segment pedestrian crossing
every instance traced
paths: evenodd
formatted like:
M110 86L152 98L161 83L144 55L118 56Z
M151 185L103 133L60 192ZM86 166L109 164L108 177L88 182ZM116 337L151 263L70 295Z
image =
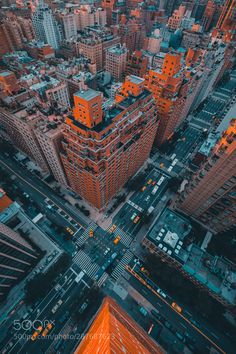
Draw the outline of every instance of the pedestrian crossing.
M122 237L121 238L120 241L125 247L129 247L130 243L131 245L132 240L133 240L131 236L129 235L123 230L118 227L117 226L113 233L114 237L114 238L118 236ZM110 224L107 230L109 233L109 230L112 226L114 224Z
M133 257L133 254L128 250L127 250L122 258L111 274L111 277L115 279L116 280L122 275L125 269L125 266L128 265Z
M77 264L89 277L94 278L94 277L99 269L100 269L100 266L96 263L92 263L91 259L84 251L81 250L74 256L73 261L73 262Z
M94 230L92 231L95 231L97 227L98 227L96 223L93 222L92 221L84 231L81 236L76 239L75 242L78 246L82 246L86 241L89 237L89 230L92 229Z
M104 282L105 282L108 277L108 274L105 272L104 272L101 278L97 281L97 284L100 288Z

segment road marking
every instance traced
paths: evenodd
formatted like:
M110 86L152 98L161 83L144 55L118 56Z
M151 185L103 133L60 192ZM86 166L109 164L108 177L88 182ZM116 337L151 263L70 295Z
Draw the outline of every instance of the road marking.
M11 171L12 171L13 174L17 176L32 188L36 190L39 193L50 200L60 209L59 205L51 199L43 192L41 191L33 185L26 180L20 175L16 172L10 167L0 159L1 163ZM78 222L72 218L72 220L73 220L78 224L84 229L86 228L83 226ZM65 210L64 212L67 214L68 214ZM44 188L42 187L40 186L40 188Z
M180 313L174 308L164 299L155 291L154 291L152 287L146 283L146 281L142 278L133 270L128 266L126 266L127 271L129 272L145 286L151 291L164 302L168 306L180 316L190 325L197 331L214 346L223 354L226 354L226 352L225 352L214 342L189 320L183 315Z

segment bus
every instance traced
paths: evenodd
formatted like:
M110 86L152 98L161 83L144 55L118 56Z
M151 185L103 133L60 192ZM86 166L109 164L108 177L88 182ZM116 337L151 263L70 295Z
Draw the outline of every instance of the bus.
M44 214L40 213L36 215L32 220L33 223L35 224L40 221L43 217L43 215Z

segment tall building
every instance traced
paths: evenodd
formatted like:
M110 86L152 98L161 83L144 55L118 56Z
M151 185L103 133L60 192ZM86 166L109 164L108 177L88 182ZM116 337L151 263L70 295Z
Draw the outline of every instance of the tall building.
M5 95L10 95L19 91L20 87L18 83L17 79L14 73L15 72L13 72L6 70L4 71L0 71L0 90L2 89Z
M0 223L0 289L0 299L5 297L15 284L16 284L22 279L37 262L38 258L38 254L33 248L21 235L14 231L4 224ZM0 204L3 197L3 192L4 191L0 190Z
M236 0L225 0L221 13L218 20L217 25L216 27L222 30L226 30L232 28L235 32L236 28Z
M168 28L175 31L176 30L180 28L180 25L184 16L186 9L186 7L182 5L180 5L178 9L174 10L174 11L171 17L169 17L168 22Z
M161 347L148 336L146 332L111 298L107 297L103 302L87 334L75 351L75 354L80 354L84 353L88 354L97 353L125 353L160 354L164 353Z
M126 66L126 75L134 75L142 78L147 71L148 63L148 59L147 57L143 55L142 51L136 51L132 53L128 53L127 61Z
M61 155L64 167L70 187L77 193L98 209L104 208L110 200L121 188L138 170L148 158L153 143L157 128L157 118L155 110L155 103L150 92L144 88L144 80L135 76L131 76L126 78L120 93L111 107L102 111L102 94L89 88L74 94L74 114L67 117L64 132L64 138L62 142L64 150Z
M72 13L62 13L59 18L60 18L62 25L64 38L67 40L74 39L76 39L77 35L77 21L76 14Z
M115 81L122 81L124 78L125 74L126 66L128 51L126 47L119 44L109 48L108 49L106 53L106 60L105 69L110 72Z
M157 104L157 111L160 118L160 123L157 131L156 144L159 146L171 136L178 125L184 117L182 115L186 99L186 95L188 91L188 82L183 80L184 76L181 70L181 53L168 53L165 57L162 68L162 70L157 69L148 71L150 72L145 76L147 88L152 92Z
M233 119L230 124L229 128L224 132L221 138L216 145L207 161L202 166L189 182L177 203L177 208L202 222L214 231L219 232L230 228L236 225L235 196L236 180L235 172L236 170L236 119Z
M44 0L40 0L37 8L32 17L33 25L36 37L38 40L48 44L52 46L52 48L57 49L59 48L61 37L58 25L53 15L52 11L48 5L44 3Z
M204 12L201 23L203 27L204 30L207 31L210 29L213 22L214 15L216 10L216 3L212 0L208 0L207 5Z

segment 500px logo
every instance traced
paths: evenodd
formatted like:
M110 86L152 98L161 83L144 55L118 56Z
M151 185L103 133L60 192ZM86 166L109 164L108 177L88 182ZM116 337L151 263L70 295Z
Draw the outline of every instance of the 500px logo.
M42 320L42 321L37 319L32 321L27 319L22 321L20 320L14 320L13 325L14 330L18 331L22 329L26 331L32 329L36 331L38 328L39 327L45 327L49 324L55 325L55 321L46 320Z

